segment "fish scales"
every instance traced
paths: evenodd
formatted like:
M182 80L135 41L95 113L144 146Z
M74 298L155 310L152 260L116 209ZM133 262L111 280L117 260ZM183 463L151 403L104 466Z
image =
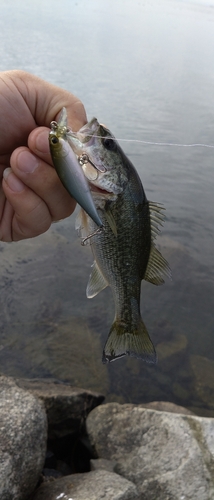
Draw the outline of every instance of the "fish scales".
M94 261L86 292L88 298L92 298L107 286L111 287L115 305L115 317L108 336L103 352L103 363L110 362L127 355L142 359L150 363L156 363L156 351L141 317L140 306L141 280L144 279L156 285L164 283L163 276L171 274L168 263L157 249L154 240L164 219L162 205L152 202L148 202L138 173L117 142L111 132L94 118L77 132L68 131L67 140L77 156L89 183L96 210L103 225L103 230L97 232L97 224L81 209L75 225L84 241L90 242L94 257Z
M113 326L103 353L103 362L107 362L127 354L144 359L150 362L156 362L156 356L154 348L140 316L140 303L141 281L144 277L148 262L151 245L151 236L149 206L141 183L133 166L130 173L130 161L127 165L129 180L123 192L113 201L107 202L104 210L99 210L95 198L95 204L104 226L104 231L92 238L91 245L95 260L104 277L112 289L116 312ZM117 235L114 235L106 217L109 208L117 228ZM137 200L133 201L133 187L136 187L136 180L139 184ZM92 233L95 228L93 222L88 229ZM116 343L117 348L113 347Z
M149 214L148 203L145 201L138 205L138 211L130 199L127 192L130 186L128 184L123 194L119 195L116 201L111 202L111 211L117 227L117 235L115 236L105 217L105 212L98 211L103 222L105 231L93 237L91 243L93 254L102 272L112 289L114 297L118 317L130 324L132 310L131 303L133 297L139 305L141 281L145 273L149 256L151 242L150 233Z

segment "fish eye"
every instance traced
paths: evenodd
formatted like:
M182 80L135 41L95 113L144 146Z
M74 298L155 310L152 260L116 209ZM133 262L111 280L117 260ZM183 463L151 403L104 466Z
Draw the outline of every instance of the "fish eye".
M102 143L103 145L106 149L111 151L116 150L116 144L114 140L108 137L103 139L102 138Z
M54 137L51 137L51 142L52 144L56 144L60 141L59 140L56 136L52 136Z

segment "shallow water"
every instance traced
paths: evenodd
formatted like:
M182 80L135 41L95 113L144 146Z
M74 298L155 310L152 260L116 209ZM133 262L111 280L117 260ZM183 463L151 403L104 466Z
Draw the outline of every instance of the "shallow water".
M147 283L142 284L142 315L159 354L158 367L149 367L134 359L122 359L108 366L101 364L102 348L114 315L114 308L110 290L105 290L93 300L86 300L85 290L92 261L90 249L81 247L74 230L74 216L53 226L46 234L33 240L10 245L1 244L0 355L1 371L9 375L29 377L54 377L103 392L111 400L140 402L157 399L170 400L194 409L199 414L214 414L214 375L213 296L214 292L213 249L214 214L213 209L214 149L202 147L183 147L145 144L120 141L122 146L137 168L149 200L165 203L167 217L162 234L158 241L162 254L169 260L173 275L173 281L157 288ZM134 0L105 1L67 0L60 4L56 0L31 2L6 0L1 3L0 32L1 61L0 70L21 68L34 73L77 94L84 102L89 118L95 116L109 127L117 138L154 142L188 144L201 143L214 145L213 129L214 115L214 1L199 1L154 0L141 2Z

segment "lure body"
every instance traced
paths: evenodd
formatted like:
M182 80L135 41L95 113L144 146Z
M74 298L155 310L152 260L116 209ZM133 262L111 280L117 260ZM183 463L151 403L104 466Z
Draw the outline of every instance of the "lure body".
M52 128L49 134L49 143L52 160L57 173L62 183L69 193L92 219L99 228L103 228L103 223L98 213L93 200L88 182L86 178L75 154L68 140L67 117L65 108L63 108L60 117L59 122L52 122L51 126Z

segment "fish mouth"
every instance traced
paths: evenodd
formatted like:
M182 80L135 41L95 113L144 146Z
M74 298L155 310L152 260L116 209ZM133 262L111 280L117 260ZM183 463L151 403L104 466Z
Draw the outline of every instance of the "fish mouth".
M96 186L90 182L89 181L90 190L95 193L100 194L104 196L107 196L115 194L111 191L109 191L100 187Z
M79 141L80 150L82 150L83 146L92 147L96 139L96 136L94 139L94 134L97 134L99 129L99 124L97 119L93 118L90 122L86 123L78 132L74 133L70 132L69 135L72 142L72 138L75 142L75 139Z

